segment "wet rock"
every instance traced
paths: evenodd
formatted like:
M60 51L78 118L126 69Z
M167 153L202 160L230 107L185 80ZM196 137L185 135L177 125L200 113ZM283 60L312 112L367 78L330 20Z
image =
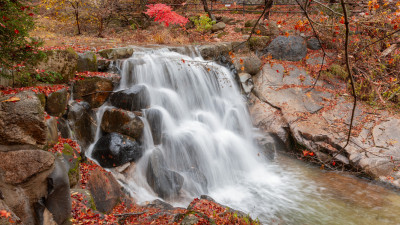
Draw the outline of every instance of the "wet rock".
M317 50L321 49L321 45L319 41L316 37L311 37L311 38L307 40L307 48L311 49L312 50Z
M142 136L143 132L144 125L140 117L137 116L132 112L120 109L110 108L104 112L101 123L101 129L105 132L110 133L115 132L132 137L136 140L140 140Z
M235 67L237 71L239 71L251 74L251 75L255 75L260 71L262 64L261 60L255 55L253 54L249 56L242 56L244 57L239 56L235 57L234 62ZM242 70L242 66L243 68L245 70Z
M131 57L134 51L135 50L131 47L123 47L119 48L105 49L98 52L102 57L111 60L122 59Z
M98 71L102 72L106 72L110 69L111 61L109 60L103 59L99 59L98 62Z
M201 56L205 59L208 60L213 59L221 55L228 55L228 54L232 49L232 43L226 43L223 42L219 43L207 45L204 45L198 46L199 51ZM247 45L242 45L245 46Z
M150 156L146 173L146 178L148 183L153 190L159 197L163 198L167 198L176 196L182 187L184 179L181 175L171 170L167 169L162 153L159 149L155 149Z
M95 113L91 110L90 105L86 102L74 102L69 105L68 121L72 131L82 150L86 149L94 140L95 130L96 124L94 124L96 120Z
M213 25L211 30L213 31L211 32L216 32L222 30L224 30L226 26L227 25L223 22L219 22Z
M58 156L55 160L55 164L53 172L49 175L48 180L48 195L45 201L46 208L50 211L53 216L54 220L57 224L63 224L67 222L71 216L71 207L70 186L69 182L68 171L65 166L62 160Z
M88 180L88 186L91 193L93 197L97 210L103 213L107 213L111 212L114 207L121 201L121 196L122 194L121 187L115 179L111 174L98 168L92 171Z
M53 117L49 117L51 118L46 118L45 123L46 121L46 147L49 148L53 147L58 141L58 135L57 122L57 118Z
M136 85L131 88L113 93L110 97L110 101L112 105L118 108L119 108L132 111L139 111L142 109L148 108L150 105L150 94L146 87L143 85Z
M306 42L302 37L298 36L279 36L273 40L268 46L268 47L264 49L264 53L272 55L273 58L281 60L294 61L299 61L303 59L306 55L307 53L307 47Z
M64 138L72 138L71 129L68 122L65 118L61 117L59 117L57 121L57 128L60 133L61 137Z
M92 156L102 167L106 168L117 167L122 165L128 162L135 162L142 156L143 152L143 148L137 142L130 138L126 136L116 133L110 133L100 138L95 145L93 149Z
M25 182L36 174L43 172L52 168L54 161L54 156L49 152L44 151L40 150L19 150L21 151L0 152L0 157L1 159L0 164L1 174L3 178L5 183L10 184L19 184Z
M63 77L55 82L61 83L65 83L74 77L75 73L77 69L78 61L78 54L71 48L64 50L53 50L45 52L47 57L36 65L35 69L55 72L61 75Z
M151 208L156 208L164 210L170 210L174 208L173 206L159 199L157 199L153 201L146 205L146 207Z
M0 98L0 151L4 151L18 146L34 146L41 149L46 143L46 125L44 119L44 110L39 100L33 92L28 91L26 92L21 92L15 95L6 95ZM20 98L20 100L15 102L2 102L12 97Z
M49 115L53 116L58 117L62 116L66 111L68 99L68 94L66 89L62 89L60 90L52 93L47 97L46 104L46 111Z
M98 71L97 58L95 53L93 52L87 51L89 52L82 53L78 53L78 57L77 70L78 72L91 71L96 72Z
M107 99L113 90L113 84L112 80L108 78L96 77L88 77L83 80L79 80L74 84L73 89L73 95L74 99L84 100L90 104L92 108L96 108L101 106Z
M157 109L151 108L150 108L146 110L146 118L150 126L151 131L153 139L155 145L157 145L161 143L163 118L161 111Z
M190 178L196 183L200 186L199 194L200 193L207 193L208 191L208 187L207 189L208 183L207 179L205 176L199 169L192 167L192 169L191 167L187 173Z

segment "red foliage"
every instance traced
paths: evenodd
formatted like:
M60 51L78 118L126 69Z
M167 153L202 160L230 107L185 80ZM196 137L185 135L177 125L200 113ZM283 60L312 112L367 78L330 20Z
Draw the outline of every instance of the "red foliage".
M79 153L80 153L80 148L76 141L73 141L73 140L60 137L58 139L58 143L48 150L49 151L53 153L62 153L62 152L64 148L64 144L67 144L73 148ZM76 158L78 157L75 153L74 156L74 158Z
M171 24L177 24L183 26L188 22L188 19L180 15L173 11L171 7L164 4L152 4L148 5L148 10L144 13L151 17L153 17L156 22L164 23L167 27Z
M99 72L94 72L86 71L84 72L80 72L75 74L74 80L83 80L87 77L101 77L110 78L118 75L113 73Z
M36 93L43 93L47 96L51 93L55 92L59 90L64 89L68 90L68 86L64 85L54 85L50 86L45 86L27 87L18 88L4 87L0 86L0 92L5 95L14 94L16 94L22 91L32 91Z

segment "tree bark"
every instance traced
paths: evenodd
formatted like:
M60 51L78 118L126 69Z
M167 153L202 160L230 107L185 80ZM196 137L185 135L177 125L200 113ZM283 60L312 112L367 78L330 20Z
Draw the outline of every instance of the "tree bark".
M264 20L267 19L269 19L270 13L270 9L272 8L273 4L273 0L265 0L265 6L267 10L266 11L264 15Z
M211 20L216 21L216 19L212 13L209 9L208 7L207 0L202 0L203 5L204 9L204 11L208 14L211 19Z

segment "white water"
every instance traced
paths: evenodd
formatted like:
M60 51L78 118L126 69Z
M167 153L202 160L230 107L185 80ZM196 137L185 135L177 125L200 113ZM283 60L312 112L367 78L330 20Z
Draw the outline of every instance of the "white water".
M189 202L203 194L211 196L218 202L250 214L253 218L257 217L266 224L359 224L355 222L350 222L351 218L356 218L355 214L364 212L337 201L334 196L324 193L326 188L314 183L313 179L304 179L304 173L296 167L283 168L276 163L267 161L253 142L255 134L246 108L245 101L241 95L232 75L226 68L204 60L194 54L190 57L162 49L160 50L146 50L134 53L132 57L124 62L121 71L122 78L118 90L126 89L136 84L146 85L151 95L151 108L159 110L162 114L163 121L161 127L164 138L162 144L154 146L148 121L144 121L145 125L144 137L142 141L146 149L145 153L136 165L134 170L124 181L126 186L137 201L142 203L158 198L147 183L145 175L149 156L154 148L159 148L165 157L169 169L178 172L185 178L183 187L178 197L165 200L176 206L186 207ZM192 167L197 167L207 178L207 190L203 190L200 185L193 181L187 171ZM98 113L98 122L104 110L103 107ZM350 215L341 218L342 211Z

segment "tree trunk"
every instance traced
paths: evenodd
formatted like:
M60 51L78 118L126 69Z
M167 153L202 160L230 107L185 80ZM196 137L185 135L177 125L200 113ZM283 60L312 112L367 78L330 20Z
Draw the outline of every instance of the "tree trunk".
M208 14L211 19L211 20L216 21L216 19L212 13L209 9L207 4L207 0L202 0L203 5L204 7L204 11Z
M265 6L267 9L264 15L264 20L269 19L270 11L271 7L272 9L273 4L273 0L265 0Z

